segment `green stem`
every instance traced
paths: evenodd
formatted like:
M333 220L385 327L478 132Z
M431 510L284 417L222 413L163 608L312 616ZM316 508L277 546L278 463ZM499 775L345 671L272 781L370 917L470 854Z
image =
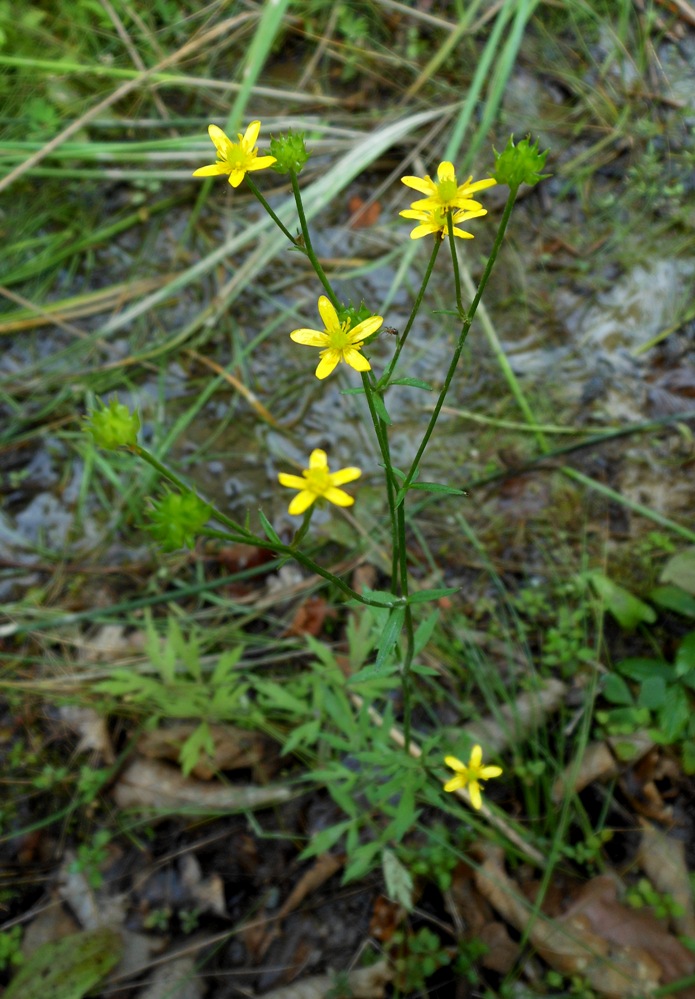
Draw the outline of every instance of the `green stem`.
M512 211L518 188L511 188L509 194L491 252L474 298L464 321L456 348L453 355L441 390L416 455L406 477L400 488L403 498L418 469L419 464L433 432L456 369L469 331L501 246Z
M289 173L291 181L299 220L304 242L304 248L309 259L330 300L336 309L340 308L340 303L329 282L314 250L309 231L300 191L297 174L292 169Z
M247 173L245 177L246 184L259 202L278 227L294 246L303 249L298 243L296 237L290 232L271 207L254 182Z
M460 271L453 229L453 223L452 212L450 209L447 214L447 222L449 242L452 260L452 264L454 275L456 303L460 318L465 320L465 312L462 299Z
M398 540L395 497L397 492L391 460L387 429L377 412L372 394L376 391L370 380L368 372L362 372L362 379L365 395L380 451L384 468L391 528L392 542L392 559L391 586L394 596L398 591Z
M381 391L387 386L394 371L401 352L417 315L430 279L442 241L438 238L435 239L432 251L422 283L405 327L399 338L394 355L386 371L377 384L377 389Z

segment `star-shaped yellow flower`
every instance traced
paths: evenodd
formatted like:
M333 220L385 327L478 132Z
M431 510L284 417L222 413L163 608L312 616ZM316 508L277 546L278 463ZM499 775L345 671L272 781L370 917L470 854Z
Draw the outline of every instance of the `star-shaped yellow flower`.
M379 329L383 322L383 317L373 316L361 322L351 329L349 318L341 323L335 308L328 298L322 295L318 301L318 310L325 327L323 331L306 328L295 329L290 335L293 341L305 345L322 348L319 362L315 373L317 378L324 379L329 375L342 360L359 372L371 370L371 365L361 352L364 340Z
M229 182L234 189L240 185L246 173L263 169L269 167L277 161L273 156L258 156L258 149L255 144L259 134L261 124L258 119L249 124L244 134L238 133L238 143L232 142L221 128L211 123L208 128L209 135L216 149L218 158L216 163L199 168L194 171L193 176L206 176L229 175Z
M338 487L359 478L362 473L358 467L347 467L330 474L326 452L316 448L311 454L309 460L309 468L303 471L302 477L280 472L278 478L281 486L301 490L290 503L288 510L290 515L302 515L317 499L324 499L340 507L346 507L354 504L354 498Z
M423 178L407 176L400 179L407 186L425 194L425 198L412 203L411 208L416 209L440 208L445 210L458 209L474 211L482 207L479 203L471 200L471 195L481 190L494 186L496 182L493 177L472 183L472 176L462 185L458 185L453 164L444 160L438 167L436 183L427 175Z
M459 789L468 787L471 805L478 811L482 805L480 781L497 777L502 774L502 769L498 766L482 766L482 747L476 744L472 748L470 758L467 765L452 756L446 756L444 762L457 773L444 786L445 792L453 792Z
M410 238L415 239L431 234L437 235L442 239L446 236L448 231L447 217L448 211L440 207L417 210L411 209L399 212L402 217L417 220L421 223L411 231ZM459 209L452 211L453 232L454 236L465 238L474 238L473 234L457 227L457 223L464 222L487 214L487 210L480 208L476 211L467 211Z

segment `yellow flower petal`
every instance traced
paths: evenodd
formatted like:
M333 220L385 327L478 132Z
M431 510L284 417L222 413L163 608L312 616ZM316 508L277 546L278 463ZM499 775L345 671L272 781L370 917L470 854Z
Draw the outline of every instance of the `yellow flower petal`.
M482 761L482 748L479 744L475 744L471 751L470 759L468 764L468 768L477 770L479 768Z
M361 469L351 466L340 470L332 474L331 479L335 486L340 486L355 480L362 475Z
M469 785L468 789L472 807L476 810L480 810L482 806L482 799L480 789L478 783L472 780Z
M306 484L306 480L302 477L287 473L279 473L278 477L280 484L286 487L303 490Z
M353 347L347 347L342 352L342 360L354 369L360 372L365 372L371 370L371 365L369 361L360 351Z
M204 166L195 170L191 176L212 176L224 174L228 173L226 166L221 163L217 163L205 166Z
M248 126L243 137L240 136L240 142L251 149L255 146L260 130L261 124L260 120L253 120Z
M288 509L289 515L301 515L313 504L318 496L309 490L303 490L294 497L289 505Z
M331 302L326 296L322 295L318 301L318 311L327 331L340 326L336 309Z
M305 345L325 348L328 342L328 337L325 331L321 331L305 328L301 328L290 333L290 338L295 342Z
M340 351L329 349L322 352L320 360L315 372L315 376L321 380L323 380L331 374L341 359Z
M353 497L341 489L330 487L324 494L324 498L335 505L342 507L345 507L353 505L355 501Z

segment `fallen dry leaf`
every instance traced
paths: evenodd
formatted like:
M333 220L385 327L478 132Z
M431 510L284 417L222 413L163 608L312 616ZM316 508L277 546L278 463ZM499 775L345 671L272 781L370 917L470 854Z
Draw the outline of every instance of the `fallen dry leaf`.
M237 786L203 782L192 778L185 778L178 769L160 762L138 758L125 768L112 792L116 804L121 808L145 809L173 813L188 811L195 809L206 812L235 811L265 807L288 801L293 793L290 788L276 785L260 786L241 785Z
M321 634L326 617L336 618L336 612L322 596L309 596L299 605L289 626L284 633L285 636L299 636L307 634L317 637Z
M547 715L557 711L564 702L567 688L565 684L558 680L550 678L544 681L542 688L536 691L530 691L519 696L512 706L503 706L495 718L488 717L464 726L464 732L483 747L485 755L499 755L509 747L524 741L532 730L536 729L546 719ZM457 728L455 737L460 737L461 731Z
M214 745L213 757L205 755L200 758L192 770L192 776L204 780L210 780L221 771L256 767L270 751L270 742L259 733L238 728L225 724L210 724L209 729ZM196 722L180 722L142 733L137 744L138 751L149 758L178 761L181 747L198 726Z
M137 994L139 999L202 999L207 987L200 973L196 968L194 958L190 956L182 956L155 969L148 984Z
M73 705L64 705L59 708L59 714L63 722L71 731L80 737L76 749L77 754L91 750L99 753L106 764L113 764L115 757L105 718L92 709Z
M355 999L381 999L384 994L385 985L392 980L392 973L387 962L383 960L369 967L357 969L347 974L347 983L350 995ZM328 975L318 975L263 994L263 999L324 999L335 987L335 977Z
M360 195L353 195L348 202L348 208L351 217L349 222L350 228L355 229L366 228L375 224L379 217L381 212L381 204L377 201L366 202Z
M621 774L629 763L637 760L649 752L654 746L653 740L645 730L618 738L612 738L588 744L578 768L574 762L569 764L555 782L552 791L553 802L560 803L569 790L578 792L596 780L607 781Z
M535 915L505 871L503 850L484 845L481 849L484 859L476 874L476 883L491 905L518 931L528 933L530 942L553 969L566 975L579 974L602 996L608 999L644 999L650 992L695 971L695 957L650 914L628 908L617 899L616 884L613 878L604 875L593 879L583 886L564 914L551 920L543 914ZM680 999L695 999L695 988L678 991Z

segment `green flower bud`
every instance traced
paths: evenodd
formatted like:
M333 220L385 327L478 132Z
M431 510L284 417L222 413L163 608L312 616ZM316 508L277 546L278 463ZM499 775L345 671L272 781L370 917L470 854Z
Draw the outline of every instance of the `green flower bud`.
M513 136L510 136L507 145L501 154L495 150L496 162L494 174L497 182L505 184L512 188L518 188L521 184L534 185L539 181L552 175L542 173L549 150L539 152L538 141L531 145L529 136L515 145L513 141Z
M147 529L166 551L172 551L184 547L193 548L196 536L209 519L212 511L211 506L205 503L191 491L178 494L168 492L160 499L153 501L152 507L148 512L151 522Z
M119 403L116 398L112 397L107 408L102 402L102 408L94 411L89 417L85 430L91 434L97 446L114 451L122 446L132 448L137 446L137 434L140 427L140 421L137 412L131 413L126 405Z
M272 167L275 171L285 174L292 171L298 175L310 156L306 148L303 132L294 133L290 128L288 132L270 140L270 154L275 157L276 162Z

